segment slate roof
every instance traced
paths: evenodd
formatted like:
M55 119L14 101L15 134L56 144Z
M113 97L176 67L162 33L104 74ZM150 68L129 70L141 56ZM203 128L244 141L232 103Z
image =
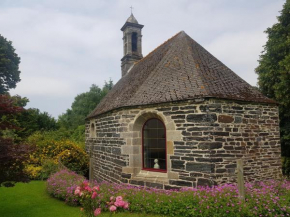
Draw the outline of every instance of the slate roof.
M126 22L133 23L134 23L138 24L138 22L132 13L131 14L129 18L128 18Z
M113 88L97 106L93 112L87 117L89 118L109 111L118 108L143 105L179 101L205 97L237 100L253 102L270 103L277 103L266 97L250 85L222 63L195 41L182 31L161 45L135 64L133 68L115 84Z

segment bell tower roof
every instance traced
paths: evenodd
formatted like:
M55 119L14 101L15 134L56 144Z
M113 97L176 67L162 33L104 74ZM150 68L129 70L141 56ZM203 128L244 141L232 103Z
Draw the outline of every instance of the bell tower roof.
M140 24L139 24L137 20L134 16L132 12L130 16L128 19L127 19L125 23L121 29L121 31L124 31L126 28L127 27L129 26L134 27L141 29L145 26Z
M126 22L138 24L138 22L134 16L132 12L129 18L128 18Z

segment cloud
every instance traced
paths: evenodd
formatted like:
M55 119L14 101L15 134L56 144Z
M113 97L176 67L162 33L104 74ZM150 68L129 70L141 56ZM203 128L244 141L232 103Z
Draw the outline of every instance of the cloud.
M24 77L20 83L18 84L17 91L12 89L11 93L13 94L17 94L15 93L20 92L25 96L33 95L38 96L44 96L59 97L65 97L70 96L73 88L72 84L68 81L66 82L62 80L57 80L56 78L46 77Z

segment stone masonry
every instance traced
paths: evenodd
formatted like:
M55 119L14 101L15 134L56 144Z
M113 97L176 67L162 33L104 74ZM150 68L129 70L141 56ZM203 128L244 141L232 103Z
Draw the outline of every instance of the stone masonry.
M182 102L140 106L118 109L99 115L87 121L86 128L86 147L93 159L93 178L99 181L105 180L110 182L121 183L166 189L185 187L194 187L198 185L207 185L236 182L236 160L243 158L245 181L256 181L268 179L275 179L281 176L279 123L278 114L278 106L274 104L256 103L208 98L201 98ZM167 173L142 171L142 125L150 118L159 118L165 124L167 144ZM91 124L95 125L95 132L91 133Z

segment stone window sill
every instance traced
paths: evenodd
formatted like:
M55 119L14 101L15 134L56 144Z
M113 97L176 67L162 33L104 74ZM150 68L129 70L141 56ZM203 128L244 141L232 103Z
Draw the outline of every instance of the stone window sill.
M143 170L141 170L136 176L132 177L132 180L148 182L156 183L167 184L169 183L168 177L167 173L161 172L155 172Z

